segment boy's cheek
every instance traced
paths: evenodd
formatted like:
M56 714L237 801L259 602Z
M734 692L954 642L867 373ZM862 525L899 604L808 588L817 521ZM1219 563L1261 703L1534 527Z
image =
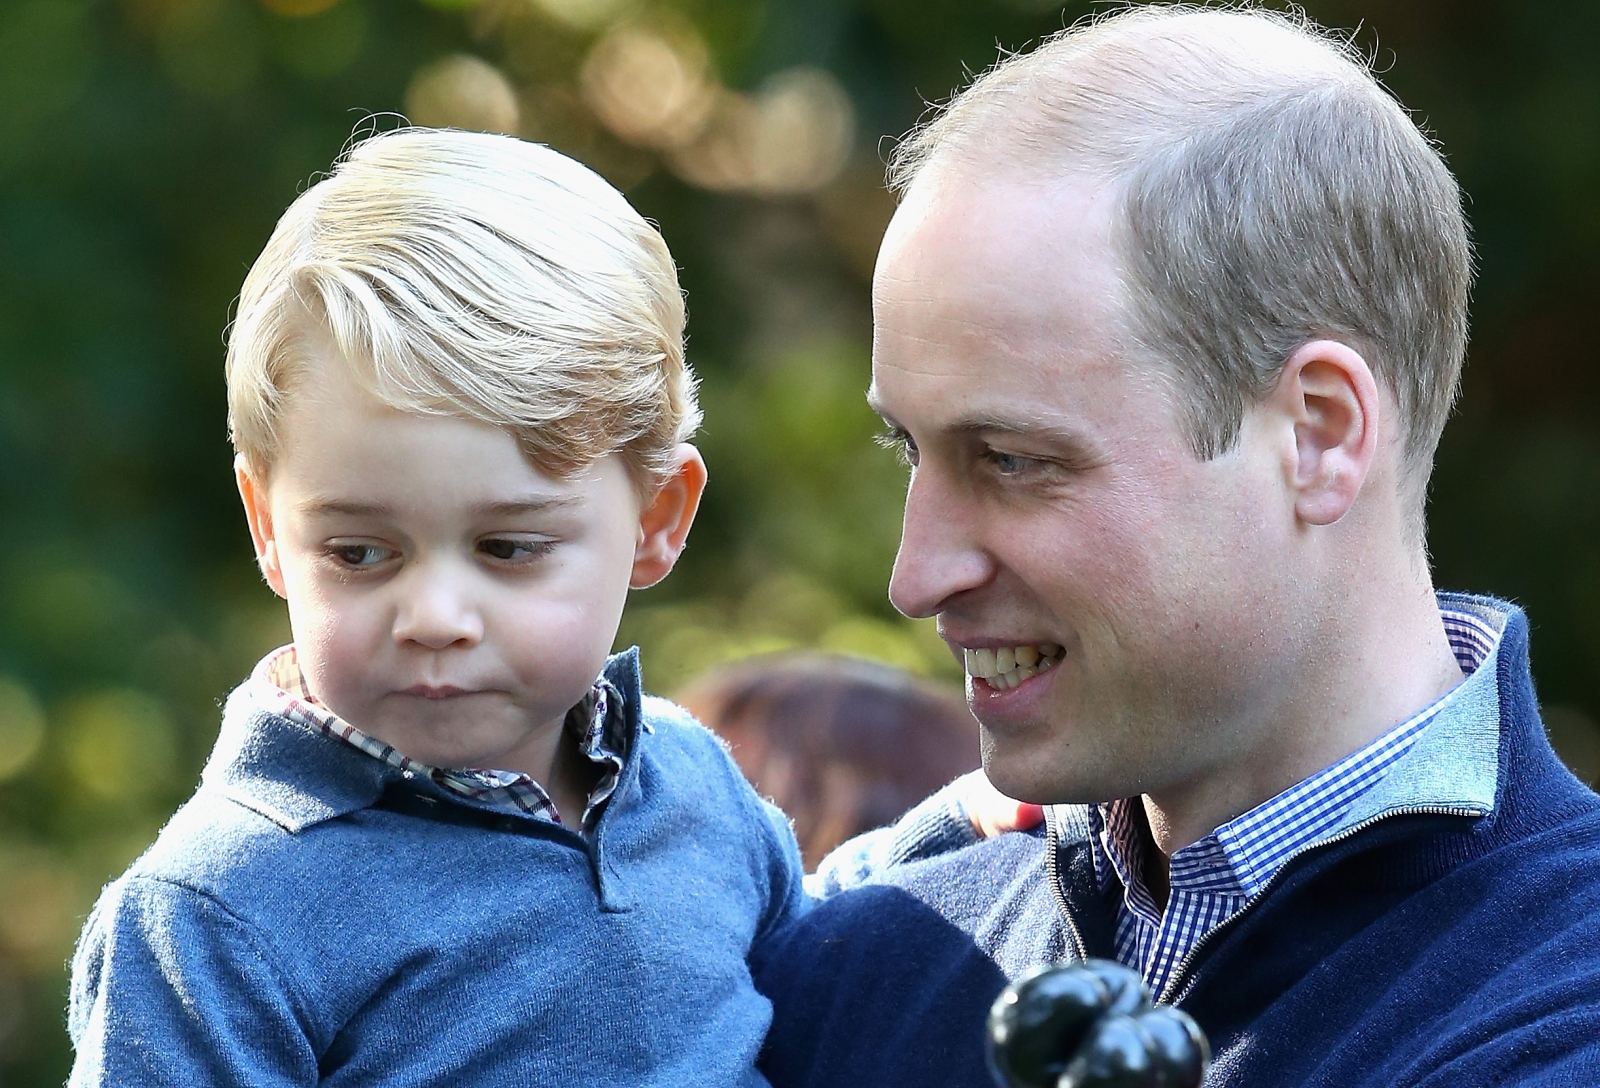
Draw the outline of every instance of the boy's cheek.
M383 660L388 631L366 602L339 598L325 587L292 586L289 598L291 628L302 669L314 695L335 710L360 698L364 690L372 685L377 664Z

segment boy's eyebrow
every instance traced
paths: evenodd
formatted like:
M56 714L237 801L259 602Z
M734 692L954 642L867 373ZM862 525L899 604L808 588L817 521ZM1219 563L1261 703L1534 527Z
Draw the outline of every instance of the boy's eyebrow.
M556 497L552 496L545 496L478 504L471 508L479 516L512 516L542 513L572 508L580 504L580 500L575 496Z
M570 508L579 504L579 499L574 496L554 497L550 495L506 500L475 504L469 509L478 517L512 517L520 515L545 513ZM299 505L302 516L341 515L355 517L383 517L393 514L393 508L386 504L334 499L311 499Z

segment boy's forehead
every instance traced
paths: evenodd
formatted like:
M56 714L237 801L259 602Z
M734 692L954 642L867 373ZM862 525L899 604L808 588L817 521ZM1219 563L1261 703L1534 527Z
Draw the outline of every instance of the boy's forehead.
M562 479L536 466L510 431L486 422L438 412L397 408L375 395L344 366L326 362L310 367L286 404L280 421L281 451L272 471L272 483L294 488L297 506L333 512L403 506L408 499L426 493L436 500L447 495L454 506L494 509L548 509L576 501L585 473Z

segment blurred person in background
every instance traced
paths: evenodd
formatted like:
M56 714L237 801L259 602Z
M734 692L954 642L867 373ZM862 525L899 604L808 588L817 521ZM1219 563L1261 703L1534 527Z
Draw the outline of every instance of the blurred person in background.
M901 144L890 170L901 197L874 274L873 402L911 466L890 600L909 617L937 617L940 635L965 664L988 775L1002 791L1049 806L1046 836L1008 835L898 869L821 904L763 950L756 978L776 1006L762 1066L777 1087L983 1085L985 1015L1007 981L1040 964L1112 957L1138 972L1158 1000L1189 1012L1213 1041L1212 1088L1600 1084L1600 799L1562 765L1545 734L1530 673L1528 617L1505 600L1435 591L1425 542L1426 489L1465 355L1472 262L1459 188L1435 147L1354 50L1305 19L1261 9L1154 5L1120 10L999 63Z
M792 817L807 869L813 871L827 854L854 836L889 823L949 781L980 766L977 724L957 694L888 666L840 655L798 654L747 659L707 672L678 694L678 701L729 743L735 760L753 784Z

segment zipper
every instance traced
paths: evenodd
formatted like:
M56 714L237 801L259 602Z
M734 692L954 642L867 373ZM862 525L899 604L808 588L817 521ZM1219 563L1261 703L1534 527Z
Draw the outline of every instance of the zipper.
M1298 859L1313 850L1321 850L1344 841L1376 824L1394 817L1418 815L1453 816L1479 818L1488 814L1486 809L1459 806L1408 806L1390 810L1371 817L1309 847L1288 859L1233 915L1201 937L1179 963L1157 1000L1157 1004L1170 1004L1199 956L1222 933L1229 929L1268 894ZM1063 898L1057 884L1058 898Z
M1086 946L1071 909L1070 903L1061 882L1059 855L1061 836L1054 806L1046 805L1044 809L1047 833L1046 875L1058 909L1080 962L1089 959Z

